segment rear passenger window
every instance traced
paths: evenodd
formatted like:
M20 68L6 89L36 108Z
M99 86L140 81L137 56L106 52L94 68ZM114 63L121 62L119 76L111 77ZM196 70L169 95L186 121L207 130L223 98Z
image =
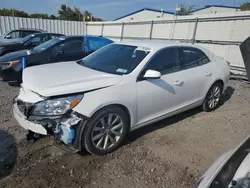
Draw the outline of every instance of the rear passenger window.
M70 53L79 52L83 51L83 40L70 40L72 41L67 41L67 42L60 45L59 48L60 48L65 52Z
M60 36L56 35L50 35L51 39L58 38Z
M10 37L10 39L21 38L20 33L19 31L13 31L7 35Z
M163 74L174 72L178 70L179 70L180 64L179 50L178 47L170 47L172 48L168 48L164 49L156 54L149 63L146 68L146 70L155 70L160 72Z
M111 41L105 39L100 37L101 38L93 38L89 37L88 40L88 51L91 52L95 51L105 46L106 45L111 43Z
M51 39L51 36L49 35L44 35L41 42L43 43Z
M198 49L189 47L181 47L183 55L182 67L183 69L187 69L202 65L203 65L210 62L210 61L206 55L205 54L205 53Z

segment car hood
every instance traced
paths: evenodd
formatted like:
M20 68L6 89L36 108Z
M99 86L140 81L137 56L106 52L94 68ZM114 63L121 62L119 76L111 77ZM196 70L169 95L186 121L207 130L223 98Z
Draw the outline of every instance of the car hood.
M20 38L12 39L6 39L2 37L0 37L0 46L3 42L4 43L14 42L20 40Z
M90 91L107 87L118 84L122 81L122 75L116 75L97 71L83 66L78 64L74 61L72 62L63 62L50 64L31 67L24 70L23 75L23 87L32 91L42 96L47 97L63 95Z
M22 51L18 51L10 53L7 54L2 56L1 58L0 56L0 62L6 62L14 60L18 60L22 58L23 57L27 56L29 54L28 51L29 50L20 50Z
M0 47L11 46L16 45L20 45L21 43L17 41L8 41L4 42L0 42Z

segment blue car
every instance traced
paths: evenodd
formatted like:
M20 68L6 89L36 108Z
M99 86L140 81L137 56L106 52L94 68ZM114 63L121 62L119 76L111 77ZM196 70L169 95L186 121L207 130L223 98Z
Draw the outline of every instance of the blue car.
M63 36L51 40L44 43L38 46L37 46L30 50L24 50L11 53L5 55L0 58L0 75L4 81L22 81L22 69L25 67L40 65L59 62L74 61L81 59L95 51L113 42L112 40L105 38L101 37L87 36Z

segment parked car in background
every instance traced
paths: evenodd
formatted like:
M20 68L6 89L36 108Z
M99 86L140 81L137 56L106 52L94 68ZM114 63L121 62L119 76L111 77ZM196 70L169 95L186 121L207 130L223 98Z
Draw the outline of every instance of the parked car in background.
M39 33L43 32L43 30L33 29L23 28L18 29L12 30L7 32L1 36L0 37L0 45L3 42L8 42L12 41L12 42L17 40L21 38L23 38L31 34L35 33Z
M18 96L14 101L14 115L19 124L31 132L44 135L53 134L62 140L65 144L69 144L77 150L85 149L89 152L96 155L103 155L113 151L122 143L128 132L190 109L200 106L206 111L211 111L217 108L222 94L229 84L229 66L226 61L203 48L190 44L164 41L144 40L127 41L111 44L101 49L81 60L69 62L63 62L33 67L24 70L22 87Z
M243 141L240 145L236 147L236 149L231 150L228 152L219 157L214 163L205 173L202 177L200 181L195 187L198 188L249 188L250 186L250 135L248 138Z
M2 56L8 53L9 53L21 50L34 48L35 47L45 42L55 38L58 37L64 36L65 35L54 33L34 33L36 34L32 34L25 37L16 41L10 42L1 43L0 46L0 56Z
M21 82L22 78L22 58L26 58L26 67L64 61L74 61L82 58L86 56L104 46L113 42L106 38L101 37L83 36L65 36L56 38L46 42L30 50L24 50L11 53L5 55L0 58L0 74L4 81L17 81Z

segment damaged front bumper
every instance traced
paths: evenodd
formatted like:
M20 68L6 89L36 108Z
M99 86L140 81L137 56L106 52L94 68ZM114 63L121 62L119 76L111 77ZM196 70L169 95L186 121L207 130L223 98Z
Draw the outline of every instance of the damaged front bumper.
M76 150L80 150L82 149L81 144L81 136L85 123L86 125L87 117L81 115L74 112L73 111L61 116L54 117L44 116L28 116L20 110L20 107L17 102L14 102L13 113L15 118L20 125L25 129L37 134L46 135L54 135L57 139L61 140L64 144L71 146Z
M46 129L40 124L33 123L27 120L27 119L21 112L18 108L17 103L15 103L13 108L13 112L14 116L17 121L24 129L32 131L32 132L44 135L47 135L48 133Z

